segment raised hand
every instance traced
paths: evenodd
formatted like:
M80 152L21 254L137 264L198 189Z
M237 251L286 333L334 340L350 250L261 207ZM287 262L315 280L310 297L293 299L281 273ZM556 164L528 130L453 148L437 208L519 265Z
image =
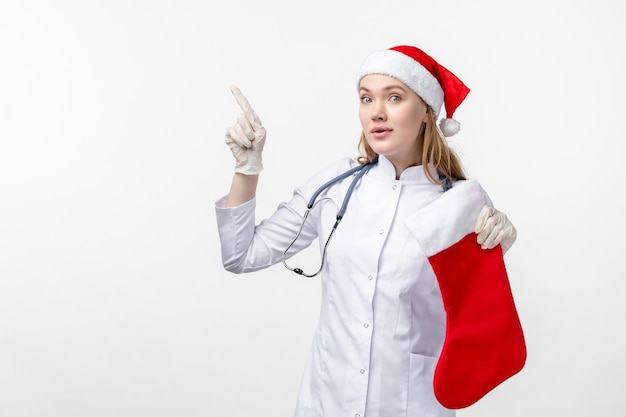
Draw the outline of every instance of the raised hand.
M232 85L230 87L232 93L243 112L238 116L237 121L232 127L228 128L225 137L225 141L231 150L236 161L235 168L235 172L247 175L257 175L263 170L262 157L262 152L266 135L266 131L258 117L241 91L236 86Z

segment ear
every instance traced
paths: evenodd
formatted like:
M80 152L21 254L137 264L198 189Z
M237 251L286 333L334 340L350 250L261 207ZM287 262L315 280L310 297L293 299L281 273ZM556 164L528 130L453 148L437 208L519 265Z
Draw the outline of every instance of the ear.
M428 106L427 106L422 118L422 123L426 123L429 117L429 112L430 110Z

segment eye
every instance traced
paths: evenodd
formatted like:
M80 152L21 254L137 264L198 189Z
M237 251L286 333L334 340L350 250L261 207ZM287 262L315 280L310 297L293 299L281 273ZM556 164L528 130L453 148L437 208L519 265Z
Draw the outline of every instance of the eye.
M362 96L361 99L361 103L366 104L371 102L372 101L371 98L366 96Z
M390 97L390 101L395 102L399 102L401 101L401 97L398 95L393 95Z

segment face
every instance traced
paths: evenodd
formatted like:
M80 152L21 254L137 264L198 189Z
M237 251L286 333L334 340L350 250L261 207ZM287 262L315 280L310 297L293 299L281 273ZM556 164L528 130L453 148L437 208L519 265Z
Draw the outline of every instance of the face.
M418 137L422 125L427 119L427 105L410 89L403 83L392 77L378 74L371 74L362 78L360 82L360 99L359 116L365 138L370 147L377 153L386 156L394 165L398 174L407 167L421 164L421 148L422 144Z

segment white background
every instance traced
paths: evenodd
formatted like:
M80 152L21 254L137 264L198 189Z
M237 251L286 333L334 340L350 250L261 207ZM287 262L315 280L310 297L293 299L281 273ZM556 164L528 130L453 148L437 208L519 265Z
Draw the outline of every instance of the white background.
M518 229L519 239L505 259L528 343L526 368L458 416L586 416L621 415L626 384L625 337L625 204L619 193L625 181L623 162L626 30L623 4L617 0L435 1L175 1L1 1L0 14L0 416L291 416L319 308L319 281L298 278L280 266L238 277L222 269L213 203L228 191L234 161L222 138L240 111L227 88L232 82L241 88L269 130L256 214L264 218L311 174L341 157L355 155L359 132L355 75L363 58L370 52L403 43L420 46L455 73L473 90L455 115L463 129L452 141L471 176L479 179L498 207L507 213Z

